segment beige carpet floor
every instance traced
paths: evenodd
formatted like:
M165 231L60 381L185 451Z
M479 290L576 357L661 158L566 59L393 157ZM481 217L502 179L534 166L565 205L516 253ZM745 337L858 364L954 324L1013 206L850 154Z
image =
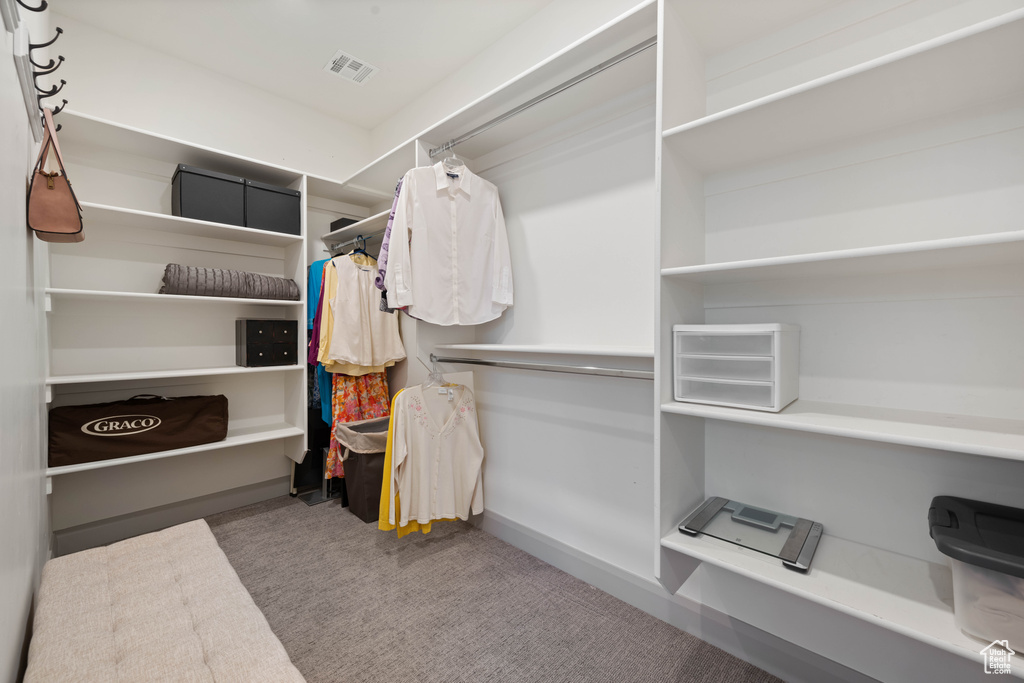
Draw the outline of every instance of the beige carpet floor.
M401 539L362 522L335 501L311 507L287 496L206 518L225 553L296 665L310 683L379 682L605 682L612 683L672 681L760 683L778 679L597 589L468 524L440 522L429 535L414 534Z

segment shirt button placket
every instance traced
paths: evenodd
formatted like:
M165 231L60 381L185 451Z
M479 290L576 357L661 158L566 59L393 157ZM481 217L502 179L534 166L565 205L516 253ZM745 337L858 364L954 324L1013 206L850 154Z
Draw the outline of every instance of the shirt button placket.
M450 215L451 231L452 253L452 283L454 324L459 324L458 274L458 257L457 236L456 213L456 199L453 186L450 189Z

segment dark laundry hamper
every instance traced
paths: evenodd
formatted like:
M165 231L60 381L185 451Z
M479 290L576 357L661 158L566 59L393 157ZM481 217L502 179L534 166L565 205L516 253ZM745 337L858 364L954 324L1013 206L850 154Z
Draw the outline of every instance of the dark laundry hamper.
M344 479L348 500L348 509L363 521L369 523L379 521L380 496L384 473L384 465L389 416L354 422L335 425L335 437L344 448L343 458L344 464Z

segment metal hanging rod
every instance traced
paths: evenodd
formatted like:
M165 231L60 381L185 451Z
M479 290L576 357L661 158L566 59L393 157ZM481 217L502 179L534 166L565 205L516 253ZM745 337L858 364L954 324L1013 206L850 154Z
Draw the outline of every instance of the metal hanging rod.
M437 356L432 353L429 360L434 363L449 363L479 365L499 368L520 369L571 374L594 375L636 379L653 380L654 376L653 371L638 370L590 366L579 366L511 361Z
M657 44L656 35L557 86L464 134L452 139L438 147L429 150L429 157L433 158L515 116L547 99L564 91L625 60L643 52Z

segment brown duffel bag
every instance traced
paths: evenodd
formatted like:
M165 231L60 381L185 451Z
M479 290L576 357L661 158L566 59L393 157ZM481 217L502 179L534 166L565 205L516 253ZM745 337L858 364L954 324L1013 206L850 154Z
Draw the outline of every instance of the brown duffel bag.
M184 448L223 440L227 436L228 416L227 398L222 395L177 397L170 398L151 395L140 395L125 401L53 408L49 413L49 467L56 467Z

